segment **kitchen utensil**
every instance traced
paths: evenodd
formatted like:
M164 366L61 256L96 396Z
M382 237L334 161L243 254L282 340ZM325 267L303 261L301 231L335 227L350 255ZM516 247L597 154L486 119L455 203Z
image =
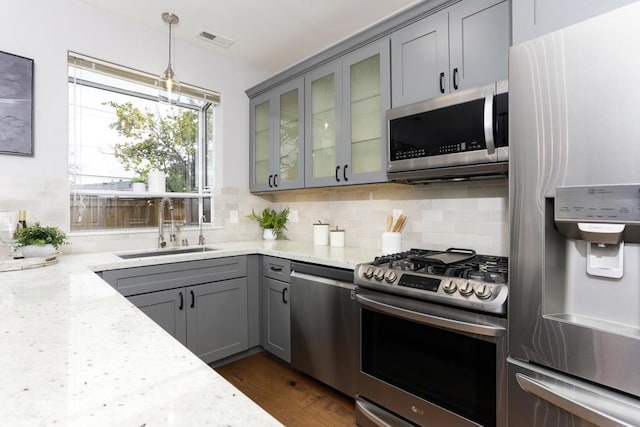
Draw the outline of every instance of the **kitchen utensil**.
M406 220L406 216L404 215L400 215L392 231L395 232L400 232L402 229Z
M391 232L391 228L393 223L393 215L389 215L387 219L386 230L386 232Z

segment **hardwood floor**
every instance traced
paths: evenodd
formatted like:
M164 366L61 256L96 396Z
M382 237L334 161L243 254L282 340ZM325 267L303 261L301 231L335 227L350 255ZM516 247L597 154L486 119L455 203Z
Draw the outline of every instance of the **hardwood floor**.
M269 354L261 352L216 368L216 371L264 409L286 426L302 426L306 427L321 426L355 426L354 400L309 377L290 368L285 364Z

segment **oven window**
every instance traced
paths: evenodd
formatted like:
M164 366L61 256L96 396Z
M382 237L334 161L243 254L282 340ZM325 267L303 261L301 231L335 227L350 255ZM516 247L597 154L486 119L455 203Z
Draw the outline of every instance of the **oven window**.
M485 426L496 426L496 345L490 342L409 321L372 311L362 308L362 315L362 371L372 376L437 405Z

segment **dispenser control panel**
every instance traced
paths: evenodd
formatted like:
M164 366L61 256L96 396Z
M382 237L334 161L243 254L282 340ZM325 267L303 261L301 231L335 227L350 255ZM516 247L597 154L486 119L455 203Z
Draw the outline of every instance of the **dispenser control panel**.
M640 184L632 185L584 186L556 187L555 208L555 221L577 221L611 223L622 222L627 224L635 222L640 223Z

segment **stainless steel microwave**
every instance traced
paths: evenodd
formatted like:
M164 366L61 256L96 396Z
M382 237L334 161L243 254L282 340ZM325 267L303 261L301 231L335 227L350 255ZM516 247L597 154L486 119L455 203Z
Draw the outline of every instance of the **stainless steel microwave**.
M388 110L386 114L388 138L387 153L388 158L387 175L391 181L426 182L445 180L502 177L506 176L508 171L508 84L506 80L474 88L460 91L421 102Z

